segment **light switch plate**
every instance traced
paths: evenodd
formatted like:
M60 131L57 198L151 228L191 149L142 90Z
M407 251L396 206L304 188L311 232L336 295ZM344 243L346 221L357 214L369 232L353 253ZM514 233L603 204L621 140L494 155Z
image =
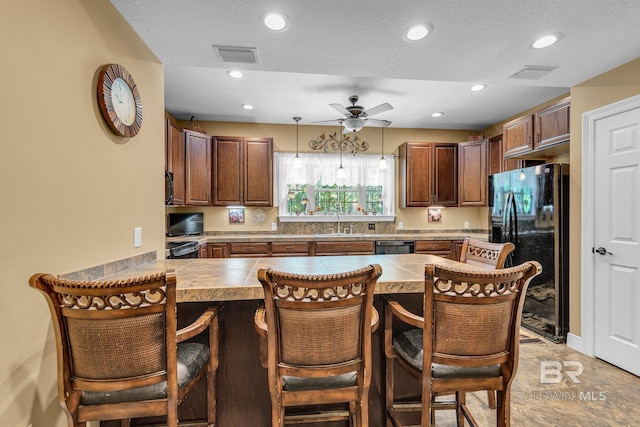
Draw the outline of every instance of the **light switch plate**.
M276 222L272 222L271 225L271 230L273 231L277 231L277 224Z
M135 228L134 229L134 247L140 247L142 244L142 229L141 227L137 227Z

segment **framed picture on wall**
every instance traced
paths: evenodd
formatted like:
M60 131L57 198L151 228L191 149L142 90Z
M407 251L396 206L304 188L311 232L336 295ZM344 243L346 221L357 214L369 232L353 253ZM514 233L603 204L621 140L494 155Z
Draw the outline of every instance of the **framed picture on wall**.
M232 224L244 224L244 209L242 208L235 208L233 209L229 209L229 223Z
M442 214L442 209L440 208L428 208L428 222L441 222Z

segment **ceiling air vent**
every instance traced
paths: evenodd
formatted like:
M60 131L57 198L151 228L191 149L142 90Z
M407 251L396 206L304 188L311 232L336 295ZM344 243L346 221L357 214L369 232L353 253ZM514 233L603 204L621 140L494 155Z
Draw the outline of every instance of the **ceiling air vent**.
M222 62L245 63L254 64L258 63L257 48L232 46L217 46L213 46L217 56Z
M537 80L541 78L558 67L552 66L537 66L525 65L522 69L508 77L514 79Z

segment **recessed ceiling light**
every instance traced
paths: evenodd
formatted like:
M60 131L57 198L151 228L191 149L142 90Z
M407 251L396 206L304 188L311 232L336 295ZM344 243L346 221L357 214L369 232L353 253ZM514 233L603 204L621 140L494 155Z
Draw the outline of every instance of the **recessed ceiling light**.
M535 49L539 49L548 47L552 45L558 41L559 40L559 36L555 35L548 35L539 38L535 41L532 43L531 47Z
M254 108L254 106L250 104L242 104L241 107L247 110L253 110Z
M239 70L230 70L226 73L231 77L236 79L240 79L244 77L244 74Z
M472 91L480 91L486 88L488 86L485 84L475 84L477 85L473 85L470 89Z
M439 117L443 116L445 114L442 112L434 112L436 113L432 113L432 117L436 118Z
M412 41L416 41L420 40L424 38L429 34L430 30L429 25L423 24L420 24L409 27L404 33L403 36L405 40Z
M286 16L278 12L267 12L261 15L261 20L266 27L274 31L285 31L288 27L288 20Z

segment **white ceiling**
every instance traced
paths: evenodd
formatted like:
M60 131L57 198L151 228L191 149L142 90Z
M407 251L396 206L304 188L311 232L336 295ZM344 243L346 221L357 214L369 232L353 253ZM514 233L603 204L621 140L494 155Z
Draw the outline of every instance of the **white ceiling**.
M165 108L178 119L187 119L193 115L199 120L293 124L292 116L302 116L301 125L344 117L328 105L335 102L347 107L349 95L360 95L359 104L366 109L388 101L395 109L373 117L392 121L391 128L482 129L567 92L573 86L640 56L640 0L442 0L437 2L424 0L321 0L110 0L165 66ZM259 62L255 64L225 63L216 56L213 45L257 48ZM260 15L272 9L284 13L290 20L289 28L282 32L271 32L260 23ZM508 78L525 66L550 66L558 67L537 81ZM416 23L429 23L433 31L420 42L405 42L402 36L403 30ZM535 38L550 33L561 33L561 40L549 48L535 50L529 47ZM246 74L242 80L232 79L225 73L231 69L240 69ZM484 83L489 86L482 92L470 92L469 87L476 83ZM246 103L255 105L255 110L247 111L240 107ZM430 117L437 110L445 115L437 119Z

